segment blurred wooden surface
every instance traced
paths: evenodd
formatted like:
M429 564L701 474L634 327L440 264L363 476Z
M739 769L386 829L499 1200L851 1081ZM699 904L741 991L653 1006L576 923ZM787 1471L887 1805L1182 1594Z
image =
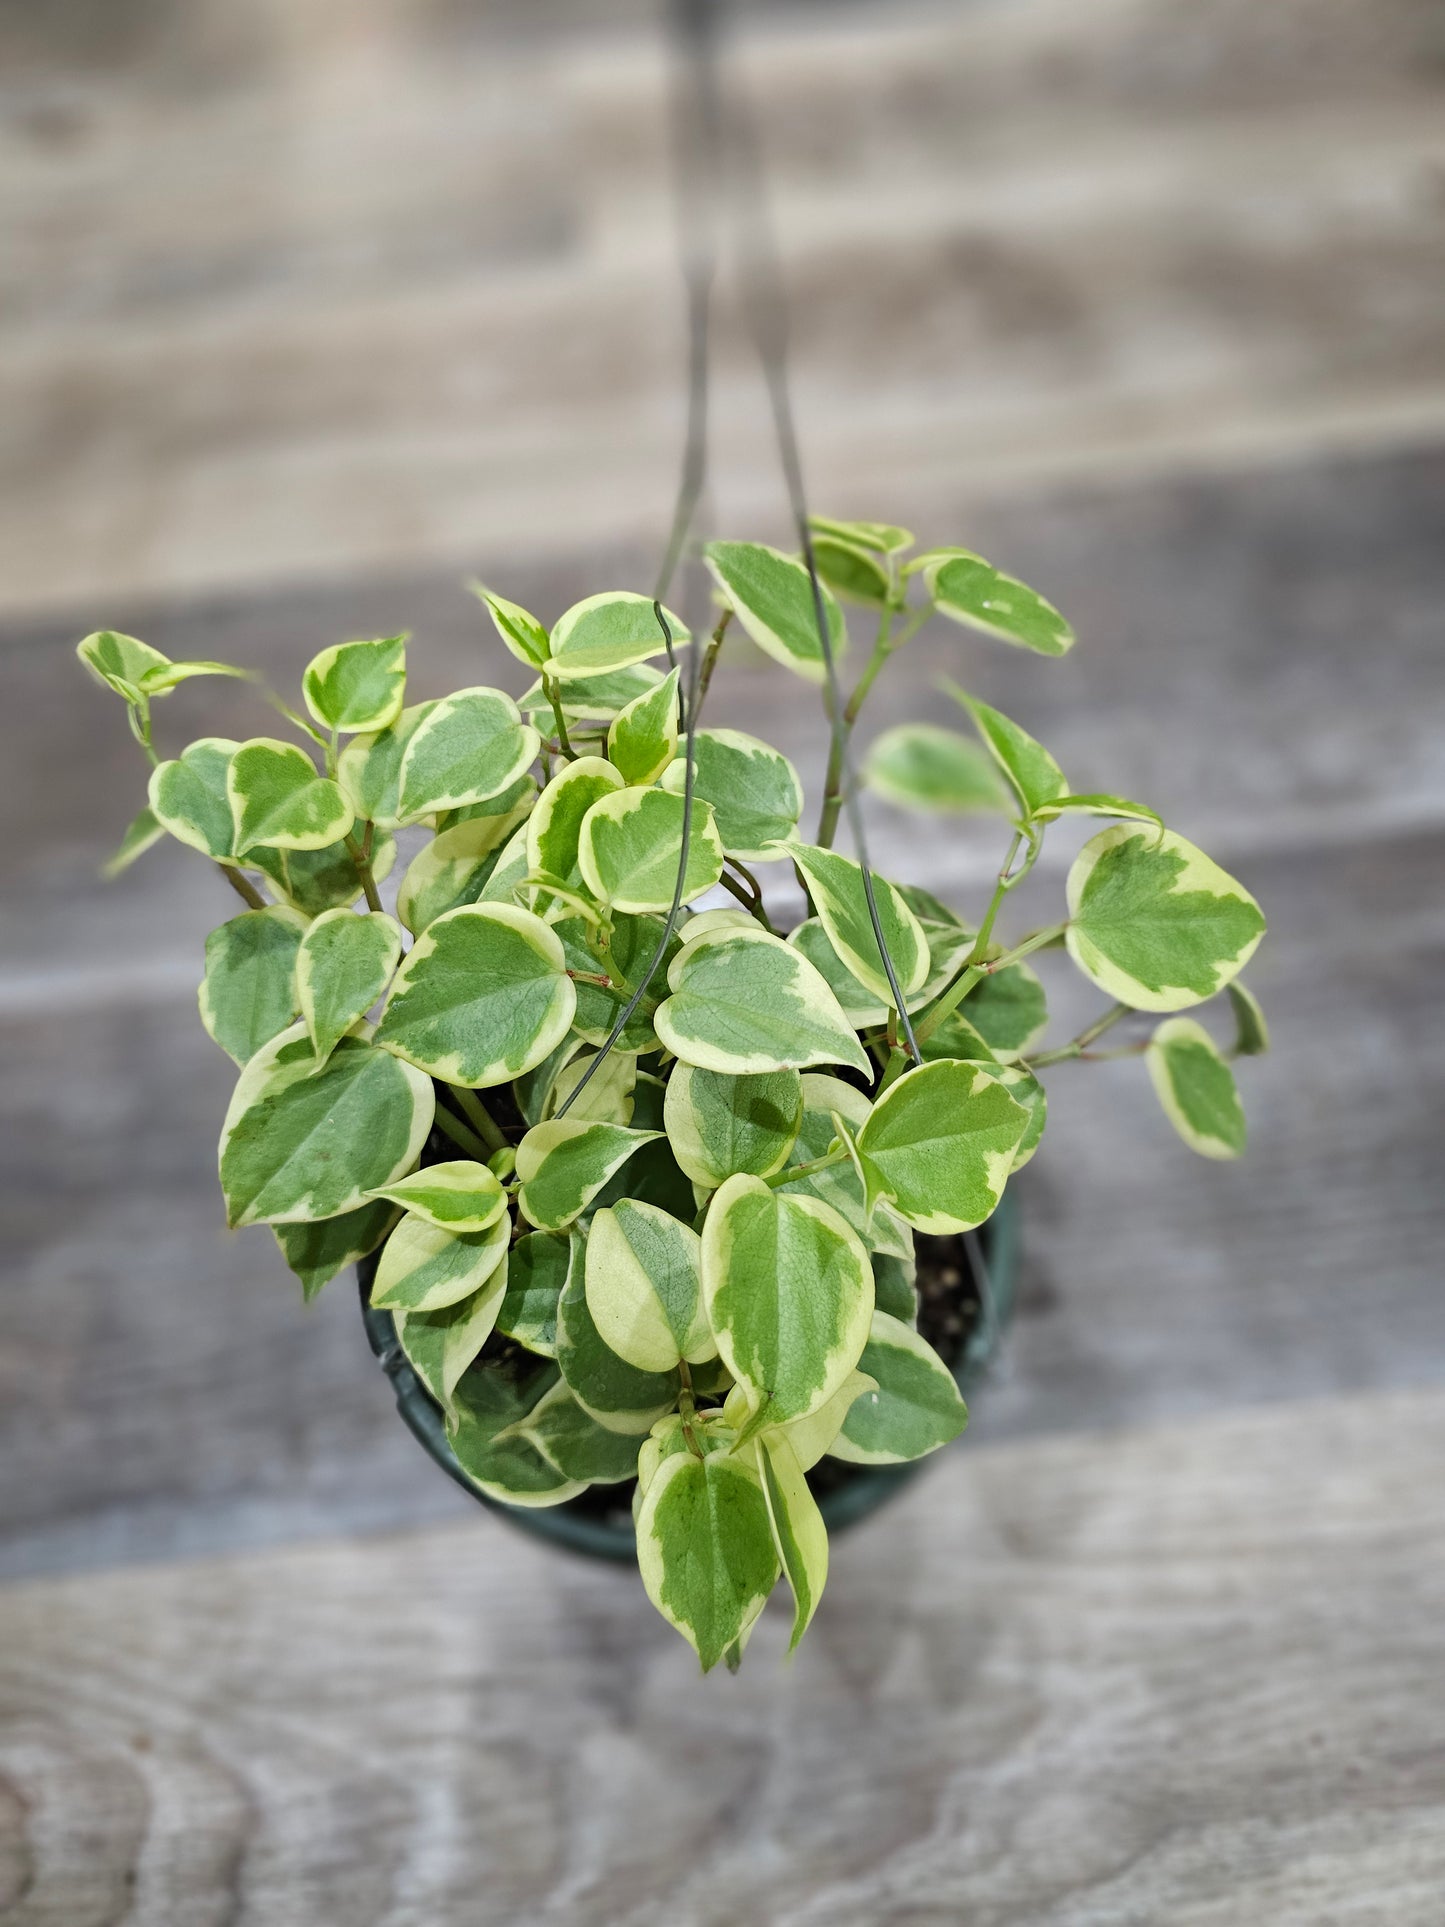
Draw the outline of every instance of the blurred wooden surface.
M587 590L650 582L678 453L682 345L657 113L664 69L647 4L151 0L0 4L0 471L0 811L21 828L0 847L0 1270L0 1918L40 1923L729 1921L1436 1927L1441 1886L1439 1458L1445 1434L1439 1102L1445 902L1445 33L1429 0L1149 0L751 10L745 58L768 121L798 319L797 392L815 502L971 542L1057 599L1082 638L1061 665L928 630L896 664L867 726L937 713L945 670L1037 731L1076 782L1146 797L1261 895L1273 926L1255 967L1277 1051L1241 1071L1253 1145L1240 1166L1203 1165L1172 1139L1137 1063L1058 1070L1046 1148L1023 1177L1024 1300L1002 1373L977 1402L970 1436L897 1510L843 1545L811 1645L781 1683L771 1620L739 1680L702 1683L628 1575L581 1566L509 1535L438 1476L397 1421L343 1280L305 1313L264 1232L222 1233L212 1147L234 1072L193 1017L204 934L228 900L200 859L159 849L109 889L95 871L142 795L144 769L115 712L74 666L75 637L109 623L169 650L255 663L286 688L324 643L411 627L416 691L511 675L459 583L475 569L549 618ZM780 500L754 377L725 338L718 386L717 509L730 533L779 535ZM970 907L999 856L996 834L876 810L878 859ZM738 649L713 685L713 717L778 739L818 792L820 719L801 689ZM270 727L244 690L191 683L165 709L166 742ZM1075 839L1059 830L1018 918L1043 920ZM1061 1036L1095 1007L1087 989L1050 967Z
M1445 1878L1445 1777L1437 1691L1445 1658L1445 1488L1420 1472L1445 1454L1445 1397L1438 1393L1324 1401L1171 1428L961 1451L858 1536L838 1540L824 1610L795 1662L785 1669L786 1616L769 1608L738 1677L699 1678L691 1655L663 1625L640 1618L633 1575L541 1549L491 1519L370 1540L13 1587L0 1594L0 1906L16 1927L242 1922L271 1927L606 1923L604 1927L879 1927L1079 1927L1080 1922L1149 1927L1437 1927Z

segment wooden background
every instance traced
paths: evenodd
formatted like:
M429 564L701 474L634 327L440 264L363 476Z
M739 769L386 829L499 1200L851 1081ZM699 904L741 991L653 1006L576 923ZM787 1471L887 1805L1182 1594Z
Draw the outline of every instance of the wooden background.
M1063 665L925 632L878 701L875 723L936 713L935 676L952 671L1047 740L1076 783L1144 796L1257 891L1273 930L1254 967L1277 1052L1242 1072L1254 1143L1241 1166L1203 1165L1171 1139L1136 1064L1061 1069L1046 1148L1024 1176L1024 1309L968 1437L888 1515L839 1544L823 1616L790 1671L770 1614L739 1678L704 1681L628 1576L537 1549L479 1512L432 1469L396 1420L342 1280L304 1314L264 1232L222 1234L212 1148L233 1073L193 1016L202 940L227 898L199 858L156 850L115 887L94 873L144 789L135 746L70 654L86 628L121 626L167 650L257 663L285 685L325 642L413 628L416 688L510 676L459 583L475 569L548 618L591 588L648 584L665 527L680 434L681 334L662 145L665 62L650 5L282 0L0 4L0 801L21 830L0 849L4 1315L0 1329L0 1918L27 1927L204 1923L692 1922L1436 1926L1445 1874L1444 1607L1439 985L1445 937L1445 27L1429 0L1038 0L749 9L742 61L766 117L798 323L796 389L815 502L972 543L1058 600L1082 638ZM729 533L784 533L757 378L731 336L719 349L715 513ZM800 691L737 650L715 682L712 716L779 739L817 790L820 725ZM879 859L968 906L996 861L995 838L875 812ZM266 727L242 692L194 684L166 707L167 741ZM1045 919L1073 845L1062 831L1017 917ZM1057 971L1060 1036L1095 1003Z

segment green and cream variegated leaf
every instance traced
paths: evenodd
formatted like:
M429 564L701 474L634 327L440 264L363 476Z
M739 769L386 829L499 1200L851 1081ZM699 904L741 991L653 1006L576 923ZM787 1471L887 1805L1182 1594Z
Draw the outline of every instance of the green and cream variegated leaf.
M637 1437L607 1429L588 1412L565 1382L560 1380L539 1401L518 1431L568 1478L598 1484L616 1484L634 1476L637 1470Z
M526 825L518 827L499 853L495 866L483 886L477 902L517 905L529 871L526 850Z
M737 1173L766 1177L783 1168L796 1141L803 1110L803 1080L796 1069L744 1074L721 1073L678 1062L666 1086L664 1114L668 1139L679 1165L694 1182L712 1190Z
M835 595L879 609L886 607L896 592L892 572L886 560L875 550L839 534L815 531L812 540L813 560L821 579Z
M675 668L657 687L636 697L614 719L608 733L608 759L622 774L628 784L644 786L652 784L670 764L677 748L679 731L678 672Z
M332 1218L368 1202L373 1193L414 1166L433 1123L434 1095L430 1078L357 1037L345 1037L319 1072L305 1027L298 1023L261 1048L243 1069L226 1115L220 1145L220 1175L230 1225Z
M404 1207L411 1216L460 1234L488 1230L505 1213L507 1198L497 1175L487 1166L474 1160L459 1159L433 1164L378 1188L377 1195Z
M270 1227L287 1264L301 1283L305 1301L309 1303L331 1278L376 1250L401 1216L400 1208L383 1200L362 1205L331 1219L274 1224Z
M929 724L903 724L887 730L872 744L864 764L863 779L876 794L901 807L942 814L998 813L1010 807L992 761L959 732Z
M518 1146L516 1172L521 1187L517 1201L527 1219L540 1229L557 1230L576 1220L612 1176L641 1146L658 1138L662 1133L569 1117L549 1120L531 1128Z
M148 805L139 811L128 826L117 849L102 867L102 875L108 880L112 880L124 872L143 854L166 835L166 826L160 822Z
M241 744L232 755L226 781L234 828L234 847L241 857L258 846L317 850L340 840L350 830L353 818L352 808L337 783L318 774L309 756L295 745L260 737Z
M969 712L985 746L1017 800L1021 817L1031 819L1054 807L1068 795L1069 785L1056 761L1042 745L1010 719L945 678L945 688Z
M397 912L403 924L417 936L439 917L476 901L498 863L501 849L529 816L530 797L504 814L469 817L446 828L424 845L410 864L397 892Z
M453 1452L465 1476L488 1498L526 1508L555 1506L585 1491L587 1481L568 1479L525 1433L526 1420L559 1380L554 1363L539 1360L533 1370L518 1377L489 1368L465 1372L454 1390L448 1432Z
M162 667L153 669L145 675L142 685L142 694L147 697L163 696L170 693L183 682L204 677L217 677L242 680L252 680L251 673L238 667L214 660L169 661Z
M667 644L649 596L619 591L591 595L569 608L555 624L550 635L550 672L563 682L613 672L666 653ZM663 610L675 646L690 640L684 623L669 610Z
M611 722L631 701L662 683L662 673L647 662L636 662L620 670L571 677L557 686L556 695L567 725ZM547 689L539 679L519 699L519 706L544 733L550 734L555 725L553 703Z
M505 1260L511 1228L509 1218L500 1216L482 1232L457 1232L408 1211L383 1247L370 1298L375 1308L404 1312L441 1310L481 1291ZM499 1307L505 1280L498 1281L497 1302Z
M566 1284L558 1304L556 1356L564 1378L585 1409L606 1429L638 1439L676 1405L682 1381L676 1369L658 1372L641 1370L615 1354L598 1330L586 1297L584 1260L579 1233L573 1239L575 1249Z
M1157 1026L1145 1053L1146 1066L1161 1106L1183 1141L1200 1155L1214 1159L1232 1159L1245 1150L1246 1124L1232 1071L1207 1032L1195 1020L1176 1016Z
M201 1019L208 1034L239 1065L245 1065L262 1046L290 1025L298 1009L295 979L297 953L307 925L295 912L277 905L240 914L210 932L205 945L206 971L198 996Z
M277 895L308 918L330 909L350 908L363 896L363 882L357 862L343 840L314 850L286 849L263 847L250 851L245 860L246 867L260 871ZM369 862L375 883L387 878L395 861L396 847L392 835L382 831L373 836Z
M832 947L851 974L874 995L892 1004L892 993L870 917L860 864L830 849L798 843L789 847L789 854L803 873ZM899 892L882 877L872 878L875 903L887 949L905 999L923 986L929 975L931 952L921 927Z
M1266 1053L1270 1045L1269 1031L1262 1007L1252 992L1237 978L1227 986L1229 1000L1236 1024L1234 1053L1239 1056L1252 1056Z
M617 911L639 913L669 910L673 901L682 846L684 799L662 790L629 788L602 796L589 808L581 823L577 861L588 890ZM723 851L709 804L694 797L686 870L681 901L688 903L716 885L723 869Z
M406 678L406 634L388 638L344 643L322 650L309 664L303 676L303 697L314 720L325 729L348 734L377 732L390 726L402 711Z
M686 945L672 961L667 979L672 993L657 1009L653 1020L659 1040L678 1058L697 1067L731 1073L748 1073L831 1063L867 1071L871 1064L831 990L819 972L796 949L760 930L720 930Z
M618 769L602 757L586 756L564 765L543 790L527 823L526 851L529 870L533 873L544 872L574 891L587 888L578 862L578 847L583 821L594 803L625 788L624 778ZM540 915L550 910L553 916L566 915L565 903L543 890L536 890L534 907Z
M507 1284L507 1265L505 1252L480 1288L466 1297L437 1309L426 1311L398 1311L393 1315L398 1342L428 1392L449 1415L453 1409L453 1393L461 1378L476 1359L494 1329Z
M535 1232L523 1235L511 1248L505 1297L498 1315L498 1329L528 1350L545 1357L556 1357L559 1306L573 1262L581 1262L582 1242L566 1234Z
M77 646L77 655L96 680L129 702L145 695L147 677L170 667L169 659L146 643L118 632L102 631L86 636Z
M718 1452L701 1459L682 1451L666 1458L649 1485L637 1515L638 1562L645 1590L660 1613L695 1649L706 1673L749 1631L777 1580L779 1565L759 1477L737 1459Z
M596 1053L588 1050L559 1069L542 1115L549 1118L567 1104L567 1116L580 1121L599 1121L625 1125L632 1124L637 1070L636 1056L614 1047L593 1072ZM581 1085L580 1096L573 1096Z
M401 820L409 822L436 812L484 801L505 791L521 777L538 755L538 732L522 721L516 703L501 691L483 687L462 690L433 704L411 734L401 757L398 778L398 809Z
M497 633L511 654L530 667L537 668L546 662L549 652L548 634L544 626L526 610L474 580L469 586L487 608Z
M1154 833L1126 823L1102 832L1085 845L1069 871L1067 947L1076 964L1099 989L1134 1008L1168 1013L1202 1001L1224 988L1248 962L1264 933L1264 920L1252 895L1194 846L1171 832Z
M967 1408L951 1373L930 1345L910 1326L882 1312L875 1312L859 1368L876 1382L873 1389L860 1395L849 1408L829 1455L858 1465L907 1463L935 1451L959 1435L967 1425Z
M358 914L349 909L333 909L319 915L304 932L296 959L296 995L318 1060L325 1060L338 1041L381 999L401 957L402 930L393 918L380 913Z
M797 924L788 934L786 942L804 956L823 978L834 995L849 1024L855 1029L884 1024L889 1006L864 987L845 966L834 948L820 917L810 917ZM910 1010L915 1001L909 998Z
M816 535L833 537L885 555L892 555L912 546L916 538L912 532L900 526L871 521L847 520L814 515L809 517L809 527Z
M338 761L338 779L358 819L373 822L378 828L396 829L403 821L400 803L401 763L412 738L436 706L433 700L403 708L394 722L386 730L358 736L346 744Z
M774 847L794 835L803 804L803 791L795 768L788 758L759 739L732 729L698 730L694 744L694 796L710 805L724 850L739 861L754 863L780 860L790 852ZM662 778L662 787L679 796L683 793L686 775L685 759L680 758L669 765Z
M875 1196L890 1200L913 1229L940 1235L969 1230L986 1220L996 1208L1030 1121L1028 1112L996 1077L978 1065L947 1059L908 1070L877 1100L859 1134L858 1149Z
M730 1178L713 1196L704 1225L702 1262L704 1302L719 1352L736 1382L779 1423L802 1417L826 1403L858 1363L874 1305L871 1265L863 1243L836 1212L813 1197L783 1195L755 1177Z
M961 1006L950 1012L927 1038L920 1040L921 1054L925 1061L953 1058L995 1066L999 1063L992 1048L964 1014ZM974 999L969 997L967 1008L972 1011Z
M875 1307L910 1325L916 1324L918 1309L916 1258L903 1258L876 1253L872 1257L875 1291Z
M648 1372L669 1372L683 1359L695 1363L718 1355L701 1300L701 1240L691 1227L654 1206L624 1198L594 1214L586 1241L585 1289L589 1311L604 1343L626 1362Z
M785 1430L765 1430L756 1442L755 1451L775 1549L794 1596L795 1608L789 1651L795 1651L813 1617L826 1582L828 1567L828 1537L823 1519Z
M550 928L530 912L514 906L481 903L454 910L432 922L415 943L396 976L376 1040L384 1048L443 1081L475 1089L489 1087L520 1076L544 1060L569 1032L576 999L561 944Z
M179 758L160 763L150 774L148 794L149 806L166 831L185 844L219 861L235 859L235 829L228 792L230 766L239 745L228 738L202 738L188 746Z
M1073 645L1075 634L1056 608L1022 582L999 571L971 551L958 549L934 551L916 558L909 565L910 572L921 567L938 612L952 620L1003 641L1051 657L1063 656Z
M703 549L705 561L747 634L765 653L810 682L821 685L826 678L812 587L806 568L797 558L761 544L713 541ZM842 612L825 583L821 590L833 657L840 660L848 643Z

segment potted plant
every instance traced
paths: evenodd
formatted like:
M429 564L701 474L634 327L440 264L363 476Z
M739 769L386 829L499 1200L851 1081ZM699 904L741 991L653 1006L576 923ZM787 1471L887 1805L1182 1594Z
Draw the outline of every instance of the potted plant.
M1006 860L977 921L832 849L849 777L848 739L876 676L932 613L1050 657L1074 639L1048 602L962 548L917 553L901 528L816 520L810 562L755 543L715 542L704 550L722 614L709 638L637 593L590 595L551 626L479 586L501 640L535 680L518 701L489 686L407 705L404 636L328 647L304 672L304 714L271 697L300 740L203 738L164 760L153 742L154 705L187 677L244 673L215 662L176 662L114 631L84 639L81 659L119 697L151 766L148 803L127 832L113 870L168 834L218 864L245 904L207 938L200 1017L240 1070L219 1143L228 1224L268 1223L306 1298L358 1263L371 1340L397 1380L405 1416L456 1478L517 1517L566 1519L573 1543L616 1545L629 1494L645 1590L708 1666L737 1657L780 1574L792 1588L795 1645L815 1611L827 1571L827 1525L876 1502L886 1479L956 1437L967 1419L959 1384L989 1345L987 1281L974 1228L995 1225L1009 1176L1033 1155L1045 1127L1044 1066L1107 1054L1097 1040L1135 1011L1162 1015L1142 1053L1168 1119L1206 1157L1236 1156L1245 1128L1228 1059L1264 1048L1264 1020L1237 978L1265 928L1250 894L1144 806L1115 795L1075 795L1050 753L1006 716L950 685L971 734L925 724L888 731L871 749L864 778L878 793L923 810L996 810L1009 822ZM794 767L761 739L700 725L699 711L730 620L790 672L816 684L847 640L839 596L871 610L877 640L834 729L819 823L810 839ZM997 922L1055 820L1076 814L1104 819L1069 870L1064 915L1007 940ZM1079 1036L1043 1051L1044 988L1026 958L1060 950L1111 1002ZM809 913L787 932L773 926L753 867L793 864ZM1222 1050L1185 1010L1227 991L1235 1038ZM402 841L411 847L389 914L379 893ZM730 905L695 908L721 885Z

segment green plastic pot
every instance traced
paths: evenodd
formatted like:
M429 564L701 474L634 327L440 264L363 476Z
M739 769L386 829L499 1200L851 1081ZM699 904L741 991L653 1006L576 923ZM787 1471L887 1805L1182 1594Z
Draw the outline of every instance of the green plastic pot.
M470 1496L520 1530L589 1556L634 1562L637 1550L630 1516L600 1518L575 1499L550 1508L513 1507L480 1492L465 1474L451 1450L441 1409L418 1378L400 1346L391 1312L372 1308L369 1296L378 1258L374 1256L357 1265L362 1316L370 1346L392 1384L400 1416L429 1456ZM993 1316L981 1319L952 1369L965 1397L974 1390L990 1366L1013 1314L1017 1271L1017 1207L1009 1192L993 1216L980 1230ZM831 1533L848 1528L895 1498L927 1460L896 1466L848 1467L849 1476L820 1499L820 1509Z

